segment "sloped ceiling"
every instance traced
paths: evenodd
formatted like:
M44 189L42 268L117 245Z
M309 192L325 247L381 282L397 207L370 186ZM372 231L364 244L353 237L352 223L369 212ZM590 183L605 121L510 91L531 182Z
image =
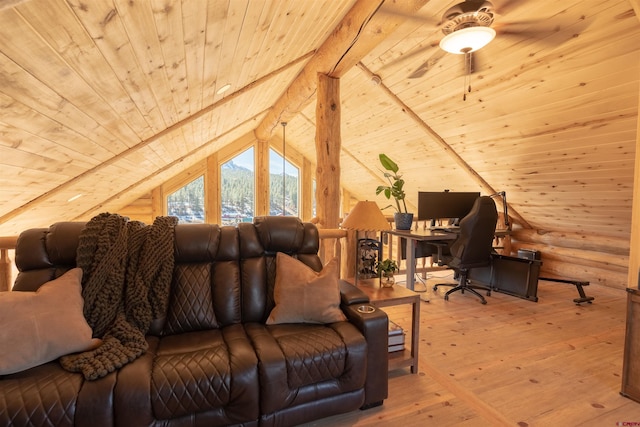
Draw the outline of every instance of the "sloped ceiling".
M521 226L624 238L629 237L638 110L640 25L629 0L495 0L497 38L474 56L474 71L467 77L461 56L441 53L436 45L442 36L440 18L455 0L412 1L400 6L395 2L342 0L194 0L132 1L26 0L5 2L0 11L0 201L0 235L14 235L29 227L47 226L56 221L86 217L104 210L117 211L190 165L265 124L273 114L287 115L287 143L314 161L315 97L290 111L272 109L306 66L325 60L316 56L334 33L352 30L353 42L328 53L338 61L348 50L355 65L341 72L342 124L341 182L355 198L376 200L375 189L382 181L376 158L383 151L399 164L407 182L407 192L414 208L418 190L507 191L510 209ZM360 22L342 21L355 8L372 11ZM231 89L222 95L215 92L229 82ZM357 37L367 31L380 37ZM380 76L381 84L373 84L372 75ZM470 84L471 90L463 101L463 92Z

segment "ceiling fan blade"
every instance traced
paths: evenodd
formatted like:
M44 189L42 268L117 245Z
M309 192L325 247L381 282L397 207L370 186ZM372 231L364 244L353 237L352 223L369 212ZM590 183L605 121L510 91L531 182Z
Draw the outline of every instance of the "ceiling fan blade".
M519 38L524 40L529 39L537 40L541 40L554 33L558 30L549 30L547 31L538 29L520 30L505 30L507 29L500 30L496 29L496 37L502 37Z
M419 14L411 14L388 10L386 9L380 9L380 13L388 15L392 15L396 17L415 22L419 24L431 24L435 26L438 26L442 24L441 19L436 17L426 15L421 13Z
M429 69L428 61L426 61L415 70L407 77L410 79L416 79L422 77Z
M519 6L520 4L524 4L526 0L508 0L496 1L494 0L493 2L495 6L495 10L498 14L503 16L509 13Z
M392 66L397 66L412 59L417 56L421 55L424 56L426 52L433 48L438 46L439 42L431 42L426 45L420 46L412 50L405 54L400 55L392 61L385 64L379 68L378 73Z
M433 53L430 57L415 70L408 76L409 79L413 79L420 78L423 76L438 63L438 61L447 53L441 49L437 49L437 51Z
M504 22L506 21L497 21L492 24L492 26L496 31L505 30L518 31L518 27L523 28L530 28L530 27L545 23L545 20L535 19L533 20L523 20Z
M523 40L532 40L546 45L555 46L560 46L572 39L579 36L591 25L592 21L587 20L580 16L577 21L570 25L565 25L545 23L540 23L536 25L520 29L517 28L518 24L510 24L506 26L496 26L497 37L516 37Z

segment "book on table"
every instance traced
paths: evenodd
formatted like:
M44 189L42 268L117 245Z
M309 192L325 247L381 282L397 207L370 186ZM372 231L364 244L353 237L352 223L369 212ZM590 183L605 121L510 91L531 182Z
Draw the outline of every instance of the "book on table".
M402 328L398 325L390 320L389 321L389 327L388 340L389 352L398 351L404 349L405 338L405 334Z
M404 344L391 345L388 347L388 351L389 353L398 351L402 351L405 349Z

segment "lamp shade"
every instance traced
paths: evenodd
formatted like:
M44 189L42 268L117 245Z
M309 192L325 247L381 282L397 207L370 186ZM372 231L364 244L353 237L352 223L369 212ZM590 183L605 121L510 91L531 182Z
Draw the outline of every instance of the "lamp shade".
M349 229L361 231L382 231L391 229L389 222L387 220L376 203L372 201L359 201L354 207L349 214L343 221L341 225L343 229Z
M485 46L492 41L496 34L495 30L490 27L484 26L474 26L457 30L445 36L440 42L440 48L450 53L457 54L462 54L475 51Z

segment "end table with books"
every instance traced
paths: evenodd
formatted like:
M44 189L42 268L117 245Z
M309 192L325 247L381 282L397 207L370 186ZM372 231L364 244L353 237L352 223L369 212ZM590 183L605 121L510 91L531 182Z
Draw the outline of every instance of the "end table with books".
M371 304L378 308L408 304L412 304L412 311L411 340L409 349L404 349L404 342L392 345L402 345L402 349L393 347L393 351L389 351L389 369L392 370L410 366L411 373L418 373L418 367L419 332L420 314L420 298L419 294L404 287L396 285L388 288L380 286L377 279L371 280L358 280L357 287L367 294ZM353 279L346 280L353 284ZM404 331L401 336L404 338Z

